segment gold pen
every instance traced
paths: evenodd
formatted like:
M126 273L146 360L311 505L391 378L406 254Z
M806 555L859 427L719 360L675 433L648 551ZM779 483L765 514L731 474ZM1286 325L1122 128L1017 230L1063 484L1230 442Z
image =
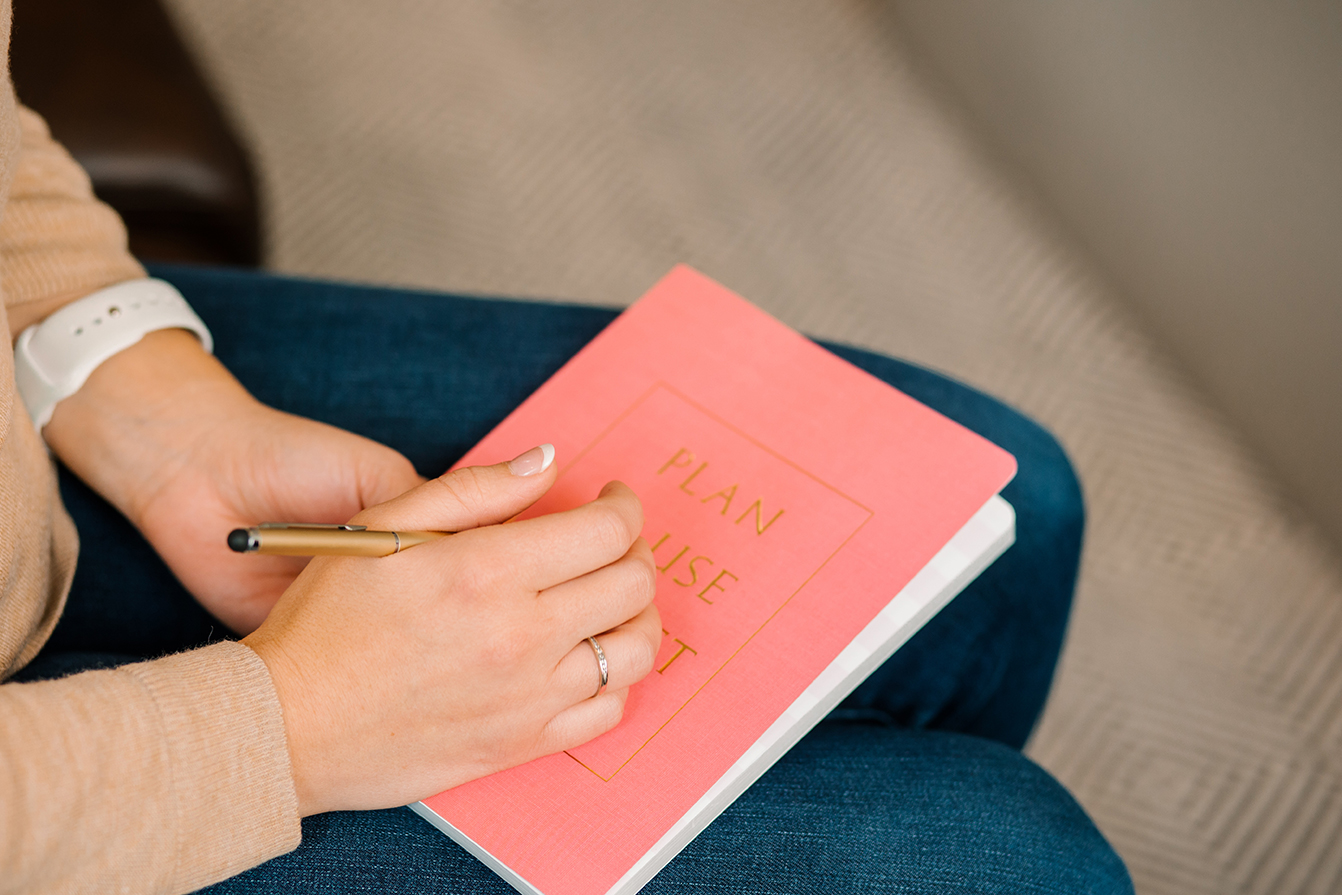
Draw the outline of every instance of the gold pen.
M280 523L263 523L254 527L234 530L228 535L227 544L234 552L295 556L318 556L329 555L379 557L391 555L413 546L442 538L452 532L428 531L390 531L368 530L365 526L332 524Z

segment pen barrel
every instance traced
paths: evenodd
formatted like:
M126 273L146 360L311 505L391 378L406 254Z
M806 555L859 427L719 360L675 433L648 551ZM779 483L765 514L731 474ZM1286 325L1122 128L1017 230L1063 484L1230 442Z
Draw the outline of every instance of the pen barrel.
M330 555L380 557L396 553L398 549L397 533L389 531L364 531L264 528L257 531L257 553L271 555L306 556L323 556Z
M407 548L442 538L450 533L433 531L379 531L336 529L294 526L289 528L277 527L259 527L248 532L256 541L255 553L269 555L312 556L332 555L376 557L391 555Z

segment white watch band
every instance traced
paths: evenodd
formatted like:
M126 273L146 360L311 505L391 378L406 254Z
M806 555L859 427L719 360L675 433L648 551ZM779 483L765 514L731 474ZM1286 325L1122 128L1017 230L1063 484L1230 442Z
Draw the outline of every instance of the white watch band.
M16 386L39 433L50 419L56 403L77 391L98 366L113 355L137 343L149 332L178 327L195 333L208 353L213 351L212 335L173 285L158 279L137 279L105 288L60 308L38 324L29 327L19 336L14 349Z

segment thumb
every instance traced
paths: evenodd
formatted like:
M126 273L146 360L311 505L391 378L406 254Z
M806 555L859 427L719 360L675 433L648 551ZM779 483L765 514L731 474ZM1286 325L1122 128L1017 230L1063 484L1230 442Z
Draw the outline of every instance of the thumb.
M490 466L463 467L426 482L397 497L360 512L350 522L376 528L415 530L459 531L503 522L526 509L548 491L558 475L554 465L555 452L552 445L544 444L526 451L511 461Z

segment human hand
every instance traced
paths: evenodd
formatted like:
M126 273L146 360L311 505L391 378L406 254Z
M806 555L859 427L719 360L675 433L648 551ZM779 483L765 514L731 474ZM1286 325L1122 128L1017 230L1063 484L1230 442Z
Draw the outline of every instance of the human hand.
M621 716L629 686L650 672L661 638L651 549L643 538L640 501L626 485L610 482L593 503L565 512L500 525L539 499L556 480L553 463L541 469L539 448L506 465L458 469L358 515L354 521L377 528L458 531L451 536L384 558L318 557L303 571L258 630L243 640L266 662L281 702L301 814L403 805L484 775L581 744L616 725ZM586 637L596 634L609 662L609 688L598 696L599 666Z
M400 494L423 481L403 456L388 447L337 428L280 412L259 403L189 334L178 329L155 332L102 364L78 392L59 403L43 434L55 452L77 474L123 512L136 525L187 589L213 614L239 634L253 631L308 560L298 557L240 556L226 548L226 532L265 521L345 522L358 511Z

